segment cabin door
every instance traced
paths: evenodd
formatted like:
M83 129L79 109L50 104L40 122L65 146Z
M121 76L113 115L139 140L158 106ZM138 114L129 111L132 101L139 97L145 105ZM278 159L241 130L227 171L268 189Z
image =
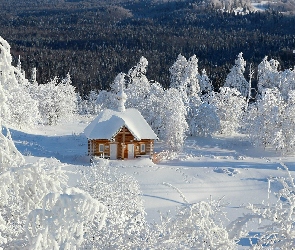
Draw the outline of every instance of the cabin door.
M110 159L112 160L116 160L117 158L117 144L110 144Z
M128 144L128 159L133 159L134 157L134 144Z

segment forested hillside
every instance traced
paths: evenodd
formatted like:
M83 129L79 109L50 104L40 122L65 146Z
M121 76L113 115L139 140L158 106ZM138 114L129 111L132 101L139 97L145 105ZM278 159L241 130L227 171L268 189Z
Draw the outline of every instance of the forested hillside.
M116 75L120 72L125 72L143 56L149 60L148 78L158 81L165 87L169 87L169 68L180 53L187 57L195 53L199 60L199 69L205 68L216 89L224 84L225 78L237 54L242 51L245 59L257 65L266 55L279 61L283 70L294 66L295 56L292 52L295 48L295 17L284 15L276 11L268 11L261 13L251 13L247 15L238 15L228 12L222 12L213 8L211 4L201 5L196 1L178 1L174 2L156 1L112 1L111 5L104 1L85 1L81 0L55 1L32 1L26 0L21 2L13 1L1 1L0 16L0 35L10 43L16 61L20 54L23 69L28 73L33 67L37 67L37 81L43 84L56 76L65 77L69 72L73 83L83 96L93 89L107 89Z

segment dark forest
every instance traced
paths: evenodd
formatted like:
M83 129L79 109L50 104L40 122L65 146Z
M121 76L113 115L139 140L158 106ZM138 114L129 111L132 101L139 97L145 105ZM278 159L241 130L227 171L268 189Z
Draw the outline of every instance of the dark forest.
M169 87L169 68L180 53L188 58L194 54L199 58L199 70L205 68L216 89L222 85L239 52L243 52L246 62L255 65L259 64L265 56L276 59L280 62L281 69L293 68L295 64L295 17L271 10L257 13L251 12L247 15L236 15L230 12L221 12L209 4L199 8L196 1L157 3L145 1L106 4L101 1L47 1L48 3L27 0L22 2L6 1L0 1L0 35L10 43L15 62L20 54L23 69L27 72L28 78L33 67L37 67L37 79L39 83L45 83L55 76L63 77L69 72L72 78L73 83L83 97L91 90L108 89L109 85L118 73L127 71L136 64L142 55L150 62L147 74L148 79L158 81L165 87Z

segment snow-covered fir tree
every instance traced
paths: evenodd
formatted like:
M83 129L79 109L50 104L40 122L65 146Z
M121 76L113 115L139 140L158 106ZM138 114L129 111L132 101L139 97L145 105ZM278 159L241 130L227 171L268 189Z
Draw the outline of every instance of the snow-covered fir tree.
M146 76L146 74L148 63L147 59L143 57L141 57L139 62L138 62L136 66L132 67L129 71L127 75L127 88L124 90L128 97L127 99L126 106L127 107L137 108L139 110L143 113L144 113L145 105L145 101L150 90L150 83Z
M199 106L197 110L197 113L195 117L195 127L196 135L203 136L211 136L219 131L220 131L220 119L218 115L218 111L213 101L215 97L215 92L211 92L202 96L202 102Z
M183 77L185 82L186 90L188 98L189 97L196 96L198 95L200 91L198 67L198 59L195 54L188 59L187 64L185 68Z
M207 75L206 71L207 70L203 69L201 75L199 75L200 94L207 94L213 91L213 86L211 81Z
M194 136L199 134L197 126L198 120L197 116L199 111L199 107L201 104L202 103L200 98L197 94L197 96L193 96L189 98L189 106L188 106L186 119L188 124L188 133L190 136Z
M221 87L219 93L215 93L212 103L216 108L220 121L220 133L223 134L230 135L238 131L240 127L241 123L241 119L244 111L245 110L246 100L237 89L233 88L225 87Z
M45 124L53 125L57 124L60 120L67 120L71 119L76 111L77 105L77 96L75 92L75 87L71 85L70 75L68 74L64 79L60 80L56 77L52 80L46 84L42 84L38 86L38 94L37 98L39 101L39 108L42 119Z
M244 74L246 65L246 61L243 58L242 53L241 51L235 61L235 65L231 68L230 73L227 75L224 87L234 88L238 90L242 95L242 96L247 97L249 92L249 84L246 80L243 74Z
M295 90L295 67L293 70L289 69L283 71L279 73L279 79L280 87L279 85L280 91L284 100L287 100L289 95L290 91Z
M169 69L170 75L170 87L173 88L185 90L186 88L184 79L184 75L185 69L187 65L187 60L183 55L179 54L176 61L174 63Z
M279 73L278 69L279 63L277 60L271 59L269 62L267 55L258 66L258 76L257 74L258 81L258 85L257 83L258 89L258 93L262 93L263 92L265 88L280 88L280 84Z
M251 142L257 146L262 146L267 147L272 146L278 149L281 149L283 145L282 142L282 115L284 111L285 107L283 100L279 91L276 87L271 89L267 88L262 92L262 94L257 102L249 106L244 124L246 130Z
M180 92L176 88L171 88L166 90L163 97L162 101L162 111L161 115L162 119L162 131L159 136L164 139L169 150L174 151L181 151L186 137L186 133L188 129L188 125L186 119L186 114L187 110L182 100Z

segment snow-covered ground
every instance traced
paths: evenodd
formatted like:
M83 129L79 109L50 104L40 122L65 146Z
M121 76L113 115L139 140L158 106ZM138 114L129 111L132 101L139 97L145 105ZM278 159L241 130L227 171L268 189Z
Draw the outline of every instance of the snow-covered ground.
M163 161L157 164L152 163L150 159L145 158L133 160L115 161L110 161L111 166L136 178L140 185L147 215L147 220L150 222L159 220L159 211L165 213L169 211L172 215L177 207L185 203L179 192L184 195L187 201L191 203L199 201L212 199L217 200L221 199L221 203L226 207L228 220L227 224L236 219L245 211L243 207L249 203L257 204L269 198L273 202L275 198L273 192L280 188L277 184L271 183L272 194L268 195L268 178L286 175L285 171L277 170L281 167L280 162L286 163L292 174L295 170L295 156L283 157L278 153L269 149L255 148L241 135L229 137L218 136L211 138L187 138L183 153L179 154L172 159ZM92 118L80 117L73 122L62 124L58 126L41 126L31 131L22 131L11 129L11 134L17 148L25 157L28 162L36 161L39 157L55 158L64 164L66 169L73 170L77 167L89 167L90 163L87 153L87 141L82 132ZM159 141L156 145L157 153L164 149ZM78 175L70 174L70 181L75 183ZM257 230L257 225L253 225L253 231Z

